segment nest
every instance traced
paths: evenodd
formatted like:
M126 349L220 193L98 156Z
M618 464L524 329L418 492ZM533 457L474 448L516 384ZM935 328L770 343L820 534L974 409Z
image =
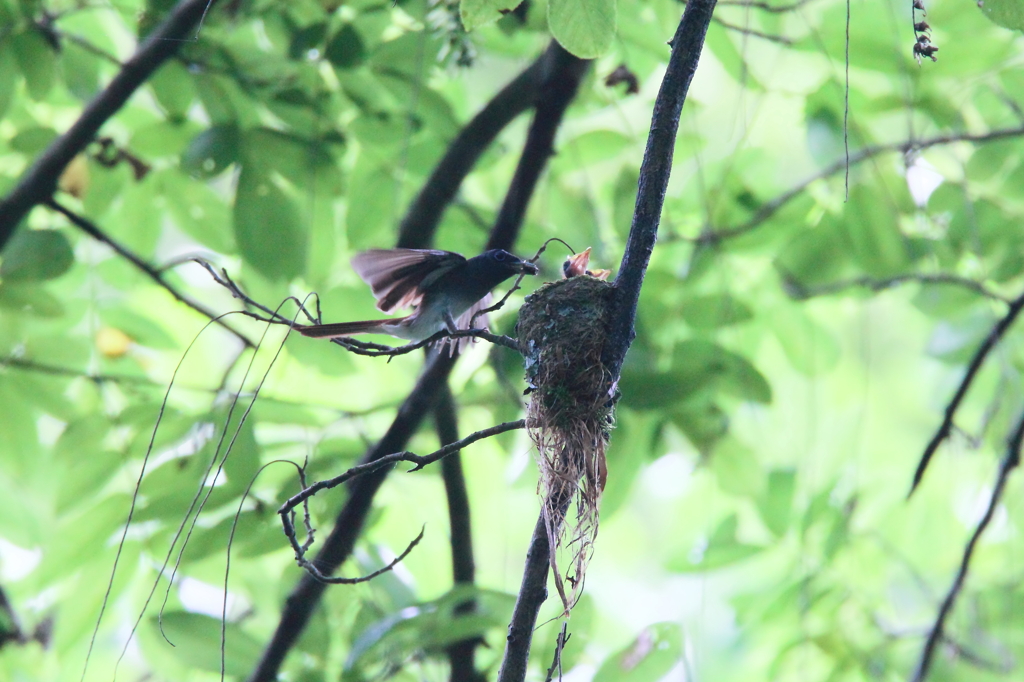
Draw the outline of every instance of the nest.
M530 400L527 411L528 431L537 448L540 471L539 489L549 539L551 566L566 615L579 595L598 529L598 504L607 476L605 452L612 425L613 400L610 395L610 379L600 359L607 333L606 318L612 285L590 276L578 276L544 285L525 300L520 310L516 333L524 360ZM569 555L569 568L563 576L558 567L559 552ZM576 513L571 528L565 521L574 501Z

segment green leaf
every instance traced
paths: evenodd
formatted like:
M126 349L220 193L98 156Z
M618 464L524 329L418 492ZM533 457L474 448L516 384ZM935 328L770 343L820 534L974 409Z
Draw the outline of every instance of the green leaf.
M368 656L373 651L399 660L416 651L437 652L454 642L485 636L488 631L506 626L514 605L514 597L509 594L467 586L457 586L439 599L404 609L368 625L354 641L345 665L346 670L350 671L377 660L378 656ZM467 613L458 612L457 607L471 601L475 604L474 610Z
M58 137L58 133L50 127L29 127L21 130L10 140L9 144L12 150L31 156L35 156L44 150Z
M289 280L303 273L306 255L306 234L294 204L272 177L245 164L240 175L236 192L233 221L235 238L242 256L263 275L272 280Z
M34 230L22 228L15 233L0 256L0 277L7 282L29 282L53 279L65 273L74 262L74 253L68 240L64 234L56 230Z
M769 472L767 489L758 501L758 509L765 524L776 537L781 537L789 527L792 503L796 485L796 471L792 469L777 469Z
M516 8L524 0L461 0L459 7L461 21L466 31L471 31L478 27L498 20L507 12Z
M337 69L351 69L357 67L365 61L367 53L365 45L358 30L350 24L346 23L333 35L327 44L324 57Z
M734 438L728 437L718 444L710 458L709 466L715 475L719 488L728 493L743 497L758 497L764 488L763 472L754 452Z
M353 248L360 249L380 244L380 236L390 221L396 218L393 197L395 183L393 177L383 168L374 165L367 159L361 158L353 172L349 192L349 202L346 215L346 229L349 242Z
M98 57L88 51L83 47L71 41L65 41L61 46L60 61L61 67L68 90L78 98L86 101L92 98L99 90L99 79L100 67Z
M237 127L233 125L221 125L207 129L194 138L182 155L180 168L195 178L206 179L216 176L231 164L239 160L240 135Z
M159 323L152 319L130 310L123 302L118 305L105 307L100 310L100 318L107 326L118 329L141 345L152 348L170 350L178 348L177 342Z
M834 367L839 359L841 351L838 343L828 331L812 319L801 307L793 305L779 305L773 311L775 322L772 328L786 356L795 369L808 376L814 376L828 371Z
M55 80L57 59L53 47L39 31L34 29L27 29L13 35L9 38L19 67L25 79L26 86L30 96L40 102L46 98Z
M168 116L174 119L184 119L195 97L196 90L191 76L184 65L173 59L167 62L150 78L148 82L158 103L167 112Z
M638 413L631 410L620 408L616 420L616 426L606 452L606 458L608 477L601 499L601 518L607 521L628 499L644 461L650 455L659 433L661 418L657 413Z
M192 180L177 172L169 169L161 177L167 207L177 226L200 243L220 253L232 253L236 249L234 235L229 229L231 211L220 195L204 183Z
M1019 0L985 0L977 5L986 17L997 25L1007 28L1024 31L1024 4Z
M0 41L0 121L4 118L13 100L18 81L17 76L17 64L13 50L6 41Z
M736 514L731 514L720 523L707 541L705 546L696 547L685 556L677 557L669 562L668 568L680 572L705 571L717 569L737 563L764 551L767 547L742 543L737 540L736 536L738 521Z
M799 287L811 287L833 282L853 273L847 232L842 223L831 216L826 216L817 227L802 231L781 248L775 260L775 266L785 280Z
M725 28L716 24L712 23L707 32L706 41L707 46L734 81L752 90L763 90L763 86L758 82L745 62L744 56L739 51Z
M219 619L196 613L177 611L164 613L160 619L163 632L174 646L170 650L183 664L203 670L219 673L221 669L221 623ZM232 676L243 676L249 673L261 654L263 644L242 630L238 624L228 622L226 626L224 658L225 672ZM158 616L152 616L151 625L157 628Z
M881 278L898 274L907 268L910 261L905 239L899 230L898 217L891 201L878 201L878 195L884 191L882 187L870 189L862 185L855 185L850 192L850 199L846 206L843 223L855 262L870 276Z
M653 682L663 677L681 660L683 641L682 628L676 623L665 622L653 624L644 629L630 645L607 658L593 678L593 682Z
M565 49L578 57L585 59L599 57L609 49L616 34L617 12L617 0L548 0L548 22L552 34Z
M747 321L753 318L753 313L749 307L728 294L714 294L703 296L696 296L683 301L681 308L681 315L688 325L695 329L704 330L710 330Z
M47 290L34 283L21 283L1 282L0 287L0 307L43 318L58 318L64 314L64 308L60 300Z

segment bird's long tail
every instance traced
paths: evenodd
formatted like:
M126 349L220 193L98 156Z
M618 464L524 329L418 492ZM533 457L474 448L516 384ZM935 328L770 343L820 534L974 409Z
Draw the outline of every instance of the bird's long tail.
M345 337L360 334L372 333L387 334L391 333L384 326L393 326L407 319L407 317L399 317L380 320L359 321L318 325L311 325L297 328L304 336L320 338L331 337Z

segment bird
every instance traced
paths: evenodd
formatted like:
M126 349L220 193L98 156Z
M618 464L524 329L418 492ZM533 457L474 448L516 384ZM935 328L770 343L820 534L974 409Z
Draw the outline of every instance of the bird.
M336 338L362 334L386 334L413 342L424 340L443 330L454 332L459 329L468 329L474 315L485 307L491 289L516 274L538 274L539 268L533 263L522 259L502 249L491 249L470 259L451 251L416 249L373 249L355 255L350 263L359 277L370 286L379 310L388 313L400 308L413 307L415 311L404 317L302 326L297 329L307 337Z
M610 276L611 271L606 269L588 270L591 247L589 247L580 253L569 256L563 264L562 270L564 278L567 279L585 274L596 278L600 280L605 280Z

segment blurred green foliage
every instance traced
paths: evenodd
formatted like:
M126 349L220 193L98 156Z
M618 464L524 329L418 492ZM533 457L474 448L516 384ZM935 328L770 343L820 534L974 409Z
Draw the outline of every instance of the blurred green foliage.
M845 2L814 0L793 5L720 3L683 116L659 242L647 273L634 344L624 369L599 535L583 601L573 615L562 668L599 680L905 680L986 498L1007 431L1023 407L1024 334L1013 328L982 372L916 497L904 499L914 467L973 351L1024 284L1024 79L1018 2L925 0L940 61L915 64L909 3L851 3L848 127L844 129ZM419 369L418 355L385 363L272 329L255 358L229 333L178 302L124 259L45 208L37 208L0 255L0 582L23 634L52 624L47 646L9 641L0 650L0 680L79 680L136 484L139 494L86 678L109 680L117 660L122 679L213 680L220 669L220 612L226 607L226 672L240 679L252 668L299 573L273 511L299 486L292 463L307 461L311 480L338 474L384 431ZM219 312L238 305L188 258L199 254L223 266L252 296L268 305L315 290L327 321L374 316L372 297L347 264L357 249L393 246L403 212L462 125L543 50L552 34L577 54L598 57L557 138L557 149L530 209L517 251L529 255L550 235L593 250L594 266L615 268L627 236L651 107L683 5L673 0L436 1L416 0L223 0L210 10L200 32L131 99L63 176L58 199L163 272L173 287ZM538 503L529 442L513 432L464 452L480 586L452 591L445 499L436 468L387 480L346 576L379 569L426 523L426 538L397 570L365 585L332 587L284 669L291 680L445 679L444 645L466 635L485 639L476 661L493 678ZM108 81L172 4L167 1L0 0L0 191L4 193ZM933 680L1019 679L1024 640L1020 610L1022 484L1012 478L995 524L980 546ZM488 150L446 215L435 245L468 254L481 250L514 168L526 125L518 120ZM453 374L463 434L520 415L519 359L478 343ZM313 498L313 521L325 530L345 497L340 488ZM538 629L532 674L549 668L557 622ZM639 94L604 81L621 63L637 78ZM256 341L264 328L236 314L228 320ZM558 277L561 254L552 248L542 261L546 278ZM510 331L519 294L491 325ZM437 446L426 428L410 446L423 455ZM847 188L841 161L846 133L853 157ZM226 551L233 536L227 605L222 604ZM469 617L453 606L472 593L480 608ZM191 532L187 547L173 541L180 526ZM0 634L13 630L9 614L0 614ZM869 144L889 151L858 157ZM539 622L558 615L549 602Z

